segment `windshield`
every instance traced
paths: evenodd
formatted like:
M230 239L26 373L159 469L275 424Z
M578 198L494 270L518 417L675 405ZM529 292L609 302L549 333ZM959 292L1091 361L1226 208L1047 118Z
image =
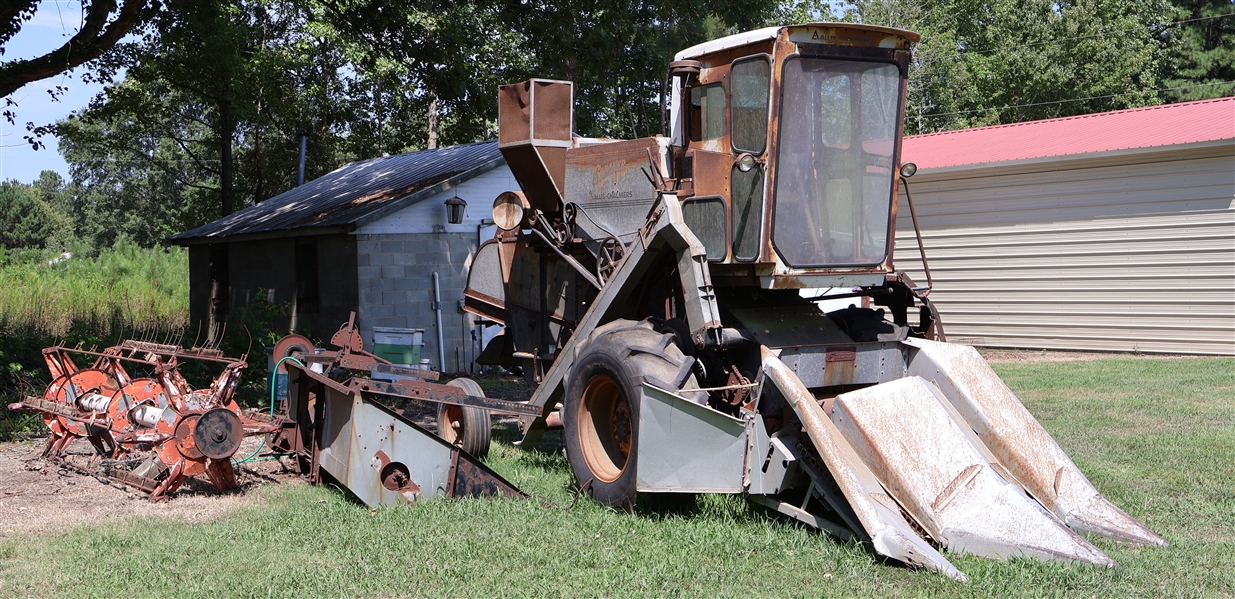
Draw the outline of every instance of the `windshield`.
M899 68L893 64L795 57L785 62L774 210L773 244L784 261L794 267L876 265L883 261L887 252L895 144L901 93Z

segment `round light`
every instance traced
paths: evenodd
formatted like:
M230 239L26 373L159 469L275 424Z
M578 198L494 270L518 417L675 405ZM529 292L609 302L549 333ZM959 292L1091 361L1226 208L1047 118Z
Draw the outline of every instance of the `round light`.
M903 178L907 178L911 177L916 173L917 169L916 163L908 162L902 165L900 169L900 173Z
M744 153L738 157L737 162L738 170L744 173L749 171L756 165L756 160L752 154Z
M522 192L508 191L499 195L494 201L492 212L492 219L498 228L505 231L509 231L518 228L524 219L525 213L528 204Z

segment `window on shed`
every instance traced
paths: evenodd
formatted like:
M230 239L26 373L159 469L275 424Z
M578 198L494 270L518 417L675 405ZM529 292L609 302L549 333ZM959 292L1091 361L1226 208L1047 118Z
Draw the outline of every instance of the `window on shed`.
M296 281L296 297L297 311L301 313L317 311L319 306L319 292L317 242L315 238L297 239L295 249Z

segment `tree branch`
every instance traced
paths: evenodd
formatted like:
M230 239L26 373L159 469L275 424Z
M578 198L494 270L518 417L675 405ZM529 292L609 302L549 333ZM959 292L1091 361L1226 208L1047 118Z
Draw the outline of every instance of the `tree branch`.
M59 48L40 57L9 62L0 66L0 97L6 97L27 84L56 75L99 57L142 22L146 16L146 10L156 0L125 0L115 19L108 24L108 16L117 9L115 0L94 0L90 5L81 28L76 35Z

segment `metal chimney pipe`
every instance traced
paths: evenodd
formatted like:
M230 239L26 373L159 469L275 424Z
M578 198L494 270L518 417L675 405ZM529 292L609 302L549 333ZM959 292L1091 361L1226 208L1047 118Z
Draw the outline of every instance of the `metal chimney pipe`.
M307 134L301 134L298 136L299 140L299 154L297 176L297 186L303 185L305 178L305 170L306 150Z

